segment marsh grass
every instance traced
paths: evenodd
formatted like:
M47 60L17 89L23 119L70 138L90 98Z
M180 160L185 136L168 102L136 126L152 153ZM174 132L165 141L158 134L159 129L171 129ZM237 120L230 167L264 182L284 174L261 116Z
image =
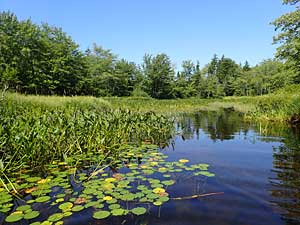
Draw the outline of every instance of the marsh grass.
M293 116L300 116L300 85L292 85L283 89L276 92L276 93L264 96L258 97L255 105L255 109L249 112L246 116L247 119L256 120L268 121L279 122L285 123L290 121Z
M160 143L165 143L172 135L173 129L173 124L171 120L164 116L156 114L152 112L143 113L133 112L129 110L125 110L111 109L109 105L105 100L88 97L76 97L72 98L56 97L45 97L12 95L8 95L5 99L0 102L0 147L1 157L0 164L2 173L7 173L29 167L39 169L44 165L54 160L63 160L69 156L95 152L112 157L116 156L124 144L131 144L137 146L143 142Z
M130 108L132 110L142 112L146 112L151 111L162 114L170 114L174 115L184 113L191 113L205 110L212 111L216 111L225 108L233 108L237 111L246 112L253 110L254 106L252 103L253 99L249 104L249 99L241 101L239 98L209 99L203 99L195 98L183 99L161 100L154 99L150 98L134 97L125 98L121 97L112 97L108 98L103 98L110 103L113 108L121 108L126 109Z

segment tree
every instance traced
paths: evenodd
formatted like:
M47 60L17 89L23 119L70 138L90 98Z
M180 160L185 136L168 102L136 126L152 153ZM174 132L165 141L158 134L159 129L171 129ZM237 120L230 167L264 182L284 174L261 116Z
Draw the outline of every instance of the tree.
M199 97L204 97L204 93L205 89L204 80L203 74L200 68L200 64L198 61L197 63L194 70L195 70L193 75L192 76L191 81L192 79L192 84L194 91L195 95Z
M236 62L229 58L225 58L225 56L221 56L223 57L218 61L216 75L220 84L222 84L226 96L233 95L234 91L232 88L232 84L236 78L237 78L238 74L239 65L235 63Z
M251 68L247 60L246 60L243 67L242 66L243 71L247 71L251 70Z
M182 71L178 72L177 75L174 85L173 90L175 97L180 98L185 98L190 97L195 95L195 90L193 85L192 78L194 75L196 69L194 64L191 60L187 60L182 62Z
M292 68L295 74L294 79L293 77L295 83L300 83L300 11L299 6L300 0L283 0L283 4L297 5L295 11L285 14L278 18L274 21L272 23L275 27L276 32L278 30L281 32L276 36L274 38L274 44L282 44L277 48L277 52L276 56L280 59L286 60L287 67Z
M78 86L82 78L86 73L86 67L82 54L79 50L77 44L59 28L51 27L46 24L39 26L31 22L31 20L18 21L17 17L12 13L3 11L0 15L0 66L0 82L15 90L23 93L36 94L51 94L70 95L77 94L80 89Z
M146 54L143 59L143 63L142 65L143 71L146 81L146 85L148 93L151 97L160 99L171 98L173 97L172 92L172 87L174 79L174 70L171 64L170 58L165 54L159 54L155 56L150 55Z
M215 53L210 63L209 64L207 73L209 74L207 75L216 75L217 71L218 65L219 60L216 54Z
M87 90L88 94L96 96L101 96L114 95L118 78L114 76L114 72L115 66L117 60L117 56L110 51L112 50L107 50L98 45L94 42L92 49L87 49L85 55L86 53L86 58L88 66L88 75L85 80L85 84L84 85Z
M114 84L116 85L113 95L122 96L129 96L134 89L134 87L138 85L141 82L140 77L141 75L139 70L136 65L132 62L129 62L124 59L117 61L115 67L114 74L117 79L118 83Z

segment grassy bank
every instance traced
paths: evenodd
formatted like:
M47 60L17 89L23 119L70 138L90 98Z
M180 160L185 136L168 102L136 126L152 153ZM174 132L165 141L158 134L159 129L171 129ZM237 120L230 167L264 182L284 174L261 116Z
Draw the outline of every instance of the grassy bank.
M242 98L230 99L202 99L196 98L182 99L160 100L149 98L140 98L132 97L124 98L112 97L110 98L103 98L114 108L130 109L134 111L145 112L151 111L162 114L171 114L195 112L197 111L206 110L210 111L214 110L218 110L222 108L234 108L238 111L243 112L248 112L254 110L254 106L251 102L247 102L247 99Z
M267 121L276 122L287 123L285 122L292 123L299 123L300 121L296 122L298 117L300 120L300 85L291 85L272 94L264 96L256 97L255 109L246 114L246 118L253 120Z

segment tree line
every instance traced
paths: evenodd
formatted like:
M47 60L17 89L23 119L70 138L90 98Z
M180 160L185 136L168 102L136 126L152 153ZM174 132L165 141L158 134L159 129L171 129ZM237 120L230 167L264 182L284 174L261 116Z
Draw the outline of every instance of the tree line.
M105 96L148 96L159 99L170 98L186 98L190 97L215 98L226 96L240 96L261 95L270 93L289 84L300 83L300 12L297 6L298 0L284 0L284 4L296 5L296 11L283 15L272 23L280 33L274 38L274 42L280 44L275 59L267 59L252 68L247 61L241 64L228 57L214 55L209 63L200 68L200 63L187 60L182 62L180 71L176 71L169 56L163 53L155 55L146 54L141 64L139 65L120 58L110 50L105 49L96 44L84 52L80 50L78 44L60 28L54 27L44 23L40 25L35 24L29 19L20 21L12 12L0 12L0 82L1 86L21 93L49 95L82 95Z

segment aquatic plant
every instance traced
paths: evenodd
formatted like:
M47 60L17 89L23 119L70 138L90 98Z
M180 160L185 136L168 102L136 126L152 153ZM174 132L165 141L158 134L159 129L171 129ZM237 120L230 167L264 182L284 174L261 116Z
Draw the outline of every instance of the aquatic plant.
M46 166L47 173L43 176L33 176L31 170L27 170L16 174L11 180L18 193L17 198L11 188L9 193L3 188L0 189L1 211L7 223L26 220L33 224L47 224L56 223L62 224L65 219L75 213L79 213L85 210L91 211L94 219L105 219L111 216L124 216L128 214L139 216L149 212L149 206L158 207L173 199L178 201L178 196L172 196L168 191L168 187L176 184L176 174L184 173L189 173L194 176L212 177L216 175L208 171L209 164L197 164L191 165L187 159L180 159L174 162L167 160L167 156L160 152L158 146L146 144L139 147L128 146L127 151L122 151L115 160L114 167L106 167L103 161L99 167L99 161L103 156L99 153L91 154L87 153L73 158L69 158L68 162L54 161L50 164ZM48 213L46 217L43 209L47 209L49 206L57 208L52 213ZM20 206L14 207L13 200L18 199ZM76 184L76 190L72 187ZM75 167L73 161L77 162Z
M28 102L10 96L8 99L0 102L0 168L1 178L6 179L6 174L22 169L35 168L40 171L44 165L54 160L67 161L68 157L85 153L95 153L102 152L103 159L112 159L122 151L126 149L127 143L138 146L144 142L157 143L166 143L172 135L174 129L172 121L164 116L155 114L151 112L145 113L138 113L127 110L114 110L106 108L98 108L93 105L84 105L68 104L57 107L50 106L48 107L44 104Z

